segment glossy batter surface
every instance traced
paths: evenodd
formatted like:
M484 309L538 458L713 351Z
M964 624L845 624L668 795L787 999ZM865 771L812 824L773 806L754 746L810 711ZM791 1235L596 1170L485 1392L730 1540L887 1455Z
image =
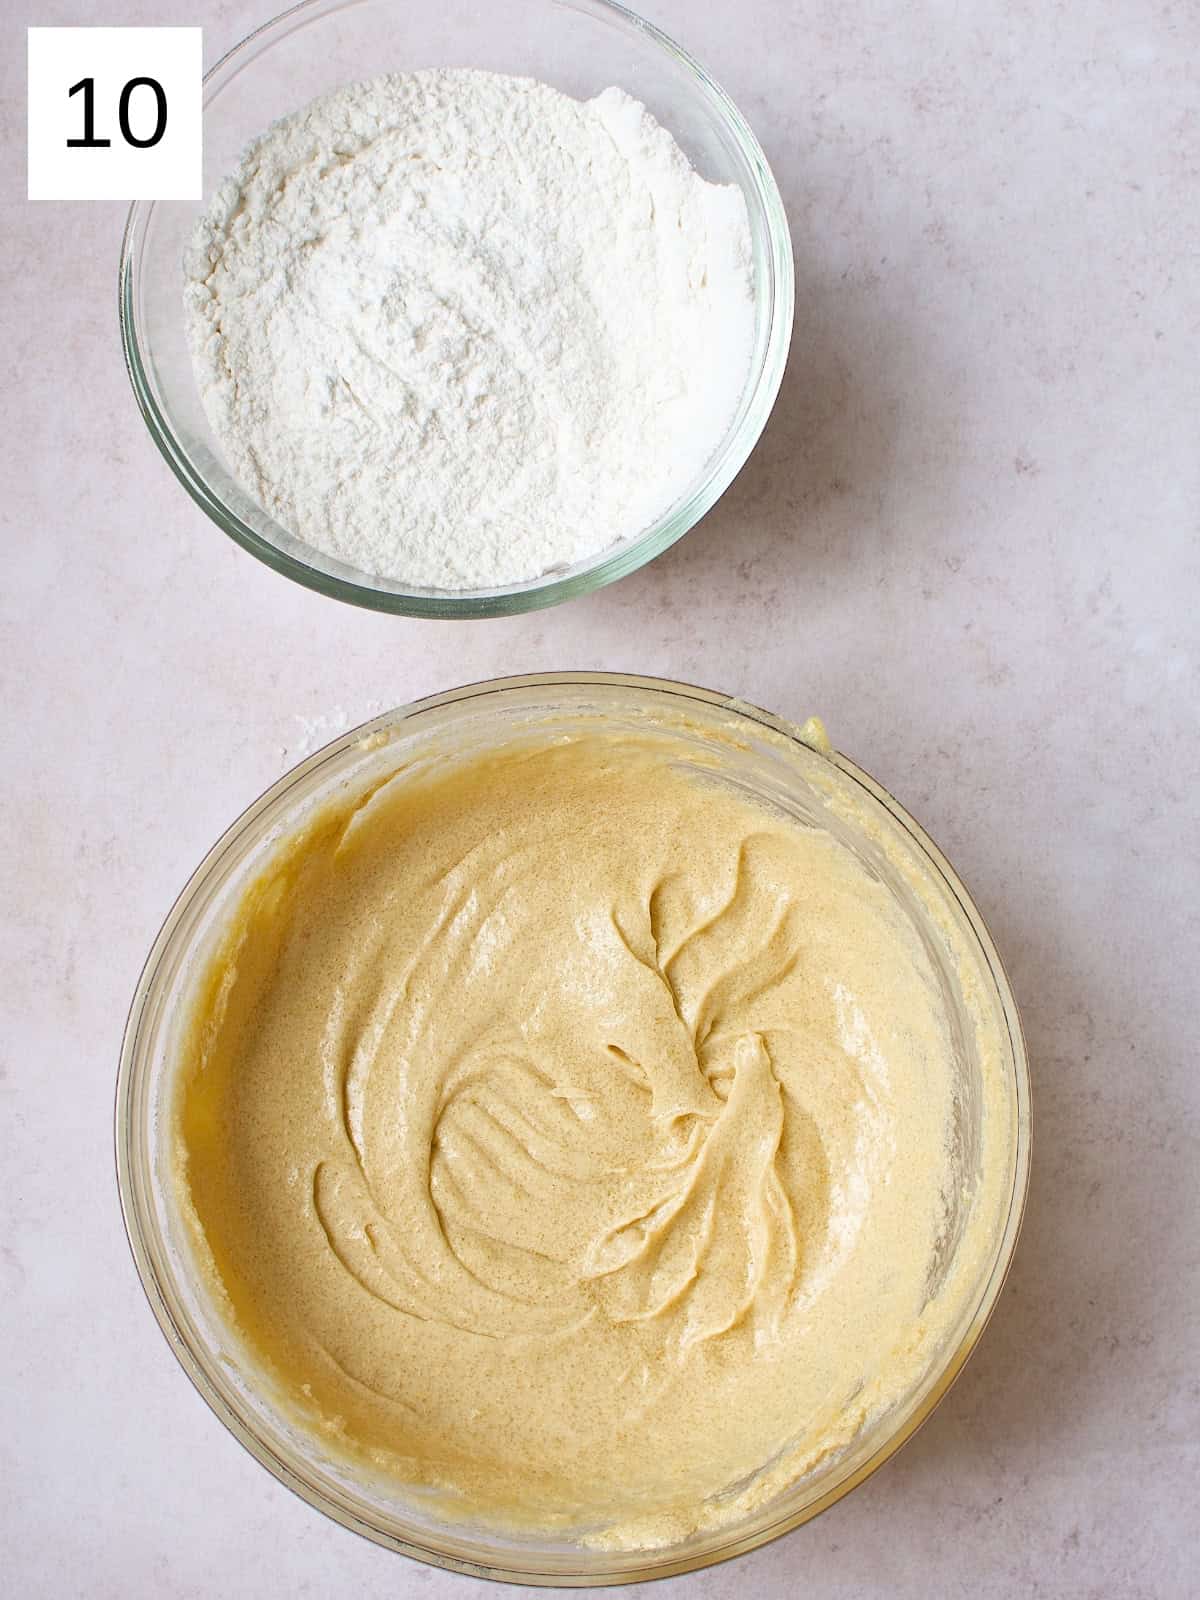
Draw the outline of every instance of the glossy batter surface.
M904 1389L940 1311L927 1303L930 1265L956 1175L950 1156L951 1051L942 996L921 941L889 893L835 840L673 764L662 741L595 734L393 780L297 839L247 897L210 976L189 1039L178 1104L179 1180L205 1259L239 1331L308 1425L408 1482L444 1489L463 1513L494 1523L528 1523L614 1544L661 1543L739 1514L851 1436L866 1413Z

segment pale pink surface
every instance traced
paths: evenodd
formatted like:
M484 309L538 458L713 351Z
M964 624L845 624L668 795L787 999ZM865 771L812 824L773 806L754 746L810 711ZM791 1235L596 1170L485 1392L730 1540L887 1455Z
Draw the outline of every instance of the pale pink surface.
M285 1492L224 1432L191 1390L145 1307L121 1233L111 1161L111 1095L124 1013L145 951L170 901L210 842L263 787L315 745L384 706L476 677L576 665L663 673L729 689L796 719L820 710L837 742L925 821L975 893L1009 966L1028 1032L1035 1090L1035 1163L1027 1224L1008 1289L982 1345L947 1402L902 1456L823 1519L742 1561L673 1583L692 1597L1183 1596L1191 1592L1200 1461L1197 1367L1197 863L1200 452L1196 443L1200 15L1184 5L886 1L869 9L807 0L648 7L713 69L747 114L774 165L793 225L799 287L794 354L778 409L758 451L717 511L660 562L604 592L549 613L474 625L408 622L357 612L291 586L233 547L187 499L150 443L123 374L114 307L121 206L27 204L24 193L24 23L204 23L211 58L264 16L260 5L57 1L11 21L0 70L4 197L4 751L6 787L0 1133L5 1588L23 1596L481 1595L479 1585L404 1562L337 1528Z

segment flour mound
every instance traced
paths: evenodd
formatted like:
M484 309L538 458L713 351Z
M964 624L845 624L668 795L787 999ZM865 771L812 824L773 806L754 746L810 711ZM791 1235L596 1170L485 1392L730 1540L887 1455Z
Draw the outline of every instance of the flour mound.
M275 519L312 547L365 573L446 591L502 587L573 565L646 528L687 489L725 435L747 376L754 335L750 231L741 190L704 182L645 108L615 87L584 104L540 83L468 69L385 76L336 91L274 125L251 146L198 223L186 260L185 310L194 366L206 411L235 477Z

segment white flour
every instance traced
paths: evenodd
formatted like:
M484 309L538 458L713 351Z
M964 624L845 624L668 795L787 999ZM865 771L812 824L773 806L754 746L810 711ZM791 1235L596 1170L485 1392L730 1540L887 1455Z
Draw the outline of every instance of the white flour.
M235 476L275 518L310 545L364 572L449 591L505 585L569 565L645 528L689 486L728 427L748 371L753 335L749 226L740 190L701 181L672 139L636 101L614 87L584 104L534 81L458 69L389 76L337 91L273 126L247 152L198 225L186 264L188 334L206 410Z

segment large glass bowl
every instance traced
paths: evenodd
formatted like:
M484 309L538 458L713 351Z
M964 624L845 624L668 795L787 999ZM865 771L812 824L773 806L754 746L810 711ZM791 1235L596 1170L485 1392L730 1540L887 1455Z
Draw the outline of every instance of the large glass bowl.
M230 828L194 873L158 935L137 988L123 1046L117 1090L116 1151L121 1204L138 1272L156 1317L189 1377L221 1420L276 1477L338 1522L398 1551L447 1568L516 1582L580 1586L651 1579L696 1568L745 1552L815 1516L868 1476L912 1434L944 1394L971 1352L995 1303L1015 1245L1025 1196L1030 1146L1028 1069L1014 1001L994 946L964 887L929 838L889 795L851 762L770 715L713 692L667 681L602 674L558 674L496 680L448 692L386 714L335 741L283 777ZM598 720L608 729L670 725L710 779L717 761L728 780L838 835L892 890L924 938L944 988L956 1035L956 1139L966 1180L928 1276L932 1295L951 1270L967 1226L981 1220L986 1246L962 1257L971 1264L956 1289L957 1318L912 1389L888 1410L869 1419L851 1443L738 1524L702 1533L674 1547L644 1551L598 1551L551 1538L511 1537L430 1516L400 1488L335 1459L286 1415L220 1313L195 1259L172 1179L171 1109L177 1057L197 987L232 911L281 843L333 799L344 805L400 767L487 748L534 728L549 737ZM985 1064L972 1042L981 1013L997 1043ZM972 1191L971 1170L988 1178Z
M430 617L483 617L536 609L594 589L639 568L680 538L710 509L744 464L766 423L780 386L791 335L795 284L790 239L779 193L759 144L732 102L701 66L656 28L610 0L441 0L423 5L398 0L306 0L255 31L208 72L204 92L204 195L235 169L243 148L273 121L340 85L389 72L431 67L473 67L537 78L581 99L614 84L642 100L708 180L738 185L745 197L752 237L755 314L754 349L742 393L729 395L731 421L703 471L653 525L641 531L612 529L613 538L633 534L576 566L505 589L447 593L368 575L317 551L273 520L231 476L204 411L187 346L183 308L183 251L200 207L184 202L138 202L129 211L120 266L119 311L128 372L151 435L183 485L219 527L271 567L322 593L384 611Z

